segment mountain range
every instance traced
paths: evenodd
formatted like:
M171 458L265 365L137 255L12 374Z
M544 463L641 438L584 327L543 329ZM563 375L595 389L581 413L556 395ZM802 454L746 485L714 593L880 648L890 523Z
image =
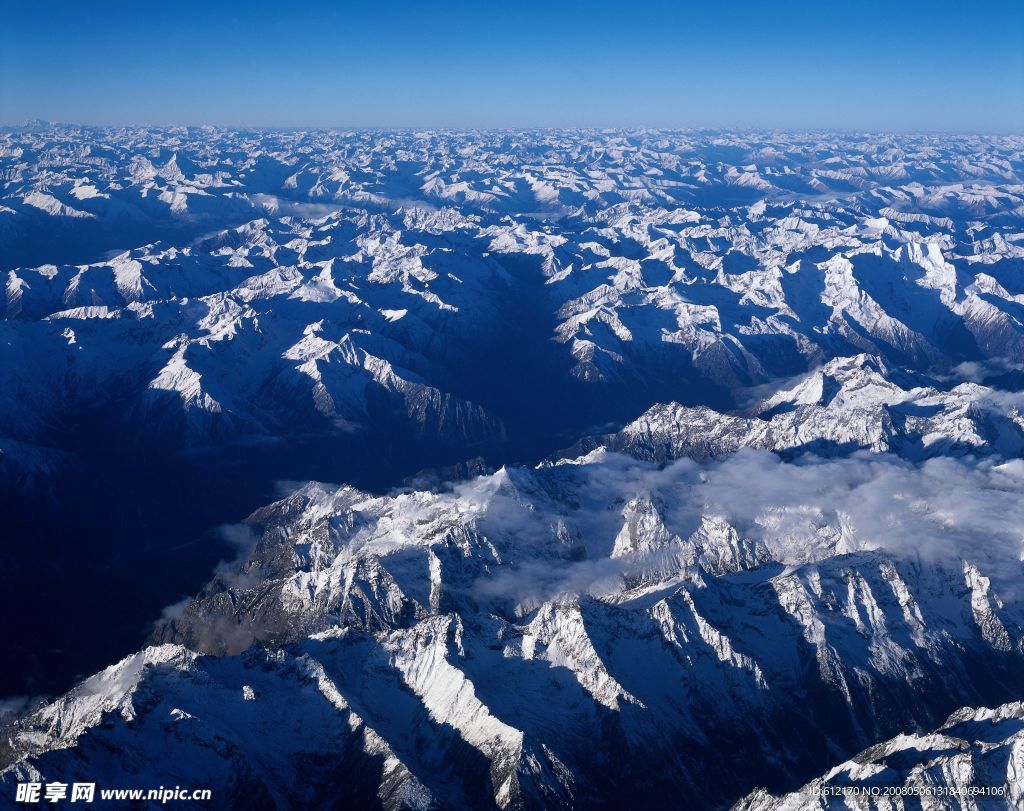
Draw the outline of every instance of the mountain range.
M1024 681L1021 510L1024 469L1024 139L1017 137L667 131L271 132L206 129L95 129L51 125L0 130L0 259L6 279L0 337L0 497L11 542L0 549L2 608L18 630L4 652L0 696L33 696L9 719L0 753L0 781L93 779L104 785L211 785L223 807L618 807L640 803L747 809L842 807L823 785L966 786L983 779L1021 801L1020 706Z

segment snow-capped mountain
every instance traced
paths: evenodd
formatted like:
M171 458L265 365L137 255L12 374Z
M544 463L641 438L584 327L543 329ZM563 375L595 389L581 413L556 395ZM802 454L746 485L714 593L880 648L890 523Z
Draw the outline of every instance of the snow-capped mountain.
M803 372L836 357L868 352L895 366L949 370L958 363L1024 355L1019 275L1024 253L1017 227L1020 145L1015 139L845 141L781 135L770 148L754 139L640 133L611 136L594 133L406 135L375 139L352 133L249 135L220 132L51 130L4 132L0 156L7 176L3 203L14 245L33 245L18 229L90 222L117 229L125 206L145 211L162 240L81 264L22 265L7 251L3 369L8 379L0 422L9 439L46 446L84 402L142 437L168 429L192 445L218 436L287 436L300 418L303 428L350 430L388 423L404 411L414 433L462 442L501 441L503 420L515 419L509 380L495 382L494 366L515 362L541 368L551 406L586 401L577 411L592 420L620 420L656 401L730 405L733 389ZM245 223L217 233L227 204ZM91 248L68 237L59 246L86 257ZM577 433L587 426L578 420L559 427Z
M687 407L674 403L656 405L615 433L581 441L575 450L588 450L598 445L643 459L662 462L683 457L700 458L725 455L746 447L772 450L790 456L810 452L833 456L860 450L896 453L908 459L950 456L999 454L1018 457L1024 450L1024 397L972 381L937 389L924 378L890 366L879 358L861 355L834 359L808 374L780 386L770 397L736 413L722 413L706 406Z
M766 144L733 136L595 133L404 135L375 139L352 133L249 135L220 132L51 130L4 132L0 154L6 173L4 204L14 245L35 244L17 234L41 216L47 229L85 221L118 228L123 205L141 210L174 237L82 264L23 265L7 254L3 369L8 378L0 424L9 439L46 446L84 401L145 437L168 428L192 445L218 436L286 436L296 426L364 430L404 411L415 432L465 443L502 439L511 383L495 383L494 365L525 361L541 369L552 406L588 400L579 412L590 419L621 419L660 399L729 406L733 389L807 371L833 358L868 352L895 366L948 370L960 362L1024 355L1019 273L1024 256L1016 221L1020 144L1014 139L963 139L942 145L918 137L869 143L791 135ZM242 226L211 232L208 199L221 223L240 205Z
M735 811L796 811L816 809L892 808L895 798L913 798L924 807L939 809L984 808L1017 808L1024 804L1024 704L1016 701L993 709L964 708L951 715L941 727L928 734L905 734L871 747L794 793L778 798L759 790L735 806Z
M4 733L0 779L211 786L225 807L383 806L389 808L621 807L686 795L696 807L801 808L814 777L964 785L1016 754L1013 702L1024 698L1024 605L1020 598L1024 425L1024 139L1014 137L631 131L269 132L204 129L96 129L53 126L0 130L0 271L6 277L0 335L0 503L11 542L0 547L0 607L20 630L1 653L0 696L49 693ZM991 711L1008 734L997 741L973 725Z
M297 807L337 791L359 769L359 790L389 807L484 807L618 805L628 796L654 799L675 786L703 805L718 806L759 785L790 786L870 743L916 725L932 726L963 704L999 703L1013 696L1024 678L1024 612L1013 591L1021 575L1019 523L1024 484L1019 463L953 462L918 469L890 456L793 464L754 450L703 466L686 459L664 468L600 451L583 458L530 468L506 468L438 492L411 491L381 498L353 489L309 485L251 517L254 547L238 566L226 569L155 636L169 643L128 658L18 723L9 743L17 759L4 780L89 773L108 785L122 781L127 757L135 782L213 784L231 806L255 795L281 807ZM974 513L920 501L955 480ZM878 506L893 489L906 495L906 505L879 518ZM288 794L296 773L300 761L309 791ZM242 654L256 641L270 647Z

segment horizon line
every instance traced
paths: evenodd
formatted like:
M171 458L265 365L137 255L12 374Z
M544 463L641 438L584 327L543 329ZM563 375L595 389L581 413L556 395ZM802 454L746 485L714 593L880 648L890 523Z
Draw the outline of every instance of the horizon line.
M310 132L333 133L345 132L374 133L396 132L407 133L428 132L441 133L550 132L576 133L629 132L692 133L757 133L926 136L999 137L1024 137L1024 129L1016 130L915 129L905 128L884 129L828 126L756 125L643 125L639 124L617 125L377 125L309 125L293 124L281 125L190 123L88 123L32 118L18 123L0 122L0 131L22 130L27 131L54 128L93 130L213 130L243 132L272 132L289 133Z

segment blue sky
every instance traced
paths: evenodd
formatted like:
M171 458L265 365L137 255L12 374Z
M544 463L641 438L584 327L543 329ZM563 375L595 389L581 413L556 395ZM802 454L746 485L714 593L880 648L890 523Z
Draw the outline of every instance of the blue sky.
M1024 132L1024 3L1014 0L811 2L661 2L657 0L594 0L590 2L306 2L74 2L0 1L0 123L11 124L34 118L92 124L204 124L283 127L480 127L503 126L814 127L851 129Z

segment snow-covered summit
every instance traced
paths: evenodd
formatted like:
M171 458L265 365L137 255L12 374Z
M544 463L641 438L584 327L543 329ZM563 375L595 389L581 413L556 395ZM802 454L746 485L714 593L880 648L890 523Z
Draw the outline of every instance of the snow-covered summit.
M1018 456L1024 449L1024 397L972 381L951 386L895 368L875 356L860 355L833 359L817 369L779 386L771 395L735 412L723 413L706 406L683 406L676 403L656 405L615 433L578 443L576 450L598 445L653 461L725 455L744 447L767 449L790 456L805 452L835 456L862 450L897 453L911 460L938 456L987 455Z

